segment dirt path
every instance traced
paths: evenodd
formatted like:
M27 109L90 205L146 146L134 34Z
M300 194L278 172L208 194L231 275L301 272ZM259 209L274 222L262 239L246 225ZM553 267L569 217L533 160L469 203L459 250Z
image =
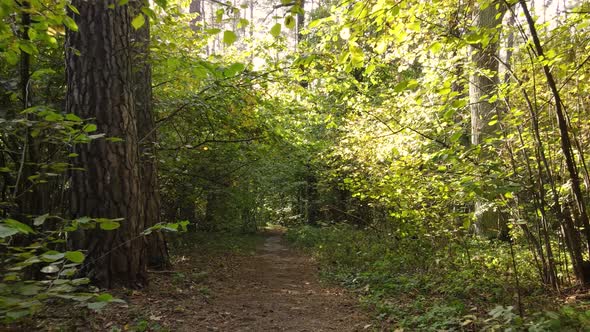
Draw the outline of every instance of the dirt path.
M199 252L198 245L191 243L184 255L178 255L174 271L152 272L150 285L147 289L114 295L126 300L129 307L123 310L112 307L106 312L78 326L78 331L87 331L89 326L96 331L115 330L130 331L254 331L258 332L271 331L315 332L326 331L376 331L368 315L360 309L354 296L337 287L327 285L319 281L317 267L309 257L287 246L278 232L270 232L252 254L240 254L224 252L212 253Z
M179 331L340 331L362 331L370 328L368 317L356 306L356 301L340 289L327 287L318 281L317 269L308 258L286 247L279 235L275 234L268 237L254 255L245 257L235 262L231 272L222 279L212 283L211 290L214 295L208 303L203 303L194 310L194 315L179 327Z

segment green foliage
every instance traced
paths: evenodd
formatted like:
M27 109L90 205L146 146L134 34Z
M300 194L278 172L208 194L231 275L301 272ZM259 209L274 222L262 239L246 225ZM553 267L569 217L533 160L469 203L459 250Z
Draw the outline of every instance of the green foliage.
M543 287L537 279L534 264L520 264L518 276L522 293L529 295L524 302L530 315L524 320L514 313L514 306L503 307L512 302L517 291L514 284L514 272L508 244L471 239L461 243L450 241L445 248L434 247L431 239L420 237L385 236L382 232L356 230L346 226L324 228L304 227L289 230L286 236L294 244L310 250L320 265L322 274L330 280L339 282L355 290L367 306L376 310L380 318L400 328L429 331L470 329L483 330L501 330L507 328L532 331L570 329L575 330L587 325L588 313L584 308L562 307L560 313L544 311L551 304L542 299ZM525 246L514 245L520 262L532 259Z

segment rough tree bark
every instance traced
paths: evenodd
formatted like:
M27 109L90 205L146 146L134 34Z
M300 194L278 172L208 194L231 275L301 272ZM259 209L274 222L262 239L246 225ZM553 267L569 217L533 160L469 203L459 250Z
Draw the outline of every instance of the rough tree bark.
M86 170L73 172L71 180L71 213L73 217L112 218L124 218L118 229L110 231L94 229L78 234L73 241L75 246L87 250L86 273L101 287L123 286L137 288L147 284L147 276L145 256L145 242L140 233L145 229L141 203L139 156L135 104L133 98L133 75L131 69L131 18L129 5L119 6L117 0L73 0L72 4L79 10L79 15L71 14L79 28L78 32L68 32L66 44L66 68L68 83L66 110L85 119L93 119L100 133L104 133L108 137L120 137L122 141L117 142L101 138L83 146L77 146L75 164Z
M133 32L132 38L133 94L137 119L137 129L139 141L141 188L143 198L142 205L146 228L161 222L161 201L160 197L158 179L156 145L157 139L154 116L152 110L152 71L149 57L150 33L150 20L146 18L145 24ZM162 269L171 268L166 240L162 232L154 232L147 237L147 263L151 268ZM150 4L145 0L136 0L129 3L132 10L132 17L142 15L141 8Z

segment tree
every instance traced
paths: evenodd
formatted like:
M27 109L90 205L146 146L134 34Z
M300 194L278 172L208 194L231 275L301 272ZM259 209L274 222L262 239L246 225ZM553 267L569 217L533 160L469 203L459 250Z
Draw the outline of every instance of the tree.
M150 62L150 24L148 19L144 18L145 23L133 31L132 57L133 69L133 95L137 117L137 125L140 159L141 192L143 196L142 205L145 220L144 224L148 227L160 223L161 219L161 204L158 180L156 143L157 139L156 130L152 106L152 70ZM170 263L166 241L163 232L154 232L147 237L147 247L148 263L151 267L160 268L170 268ZM142 8L149 6L146 0L136 0L130 3L133 18L143 16Z
M505 10L504 6L498 3L487 1L480 1L476 12L475 23L477 28L476 35L481 37L481 41L473 45L471 49L471 58L474 68L469 80L469 97L471 116L471 142L473 146L478 146L487 138L493 138L498 127L490 124L494 116L498 116L496 103L488 100L494 95L498 82L498 73L499 65L497 60L498 50L498 37L499 33L497 28L501 23ZM501 213L486 205L481 200L476 202L475 211L476 220L475 227L477 233L481 235L497 236L500 234L489 234L496 226L498 231L502 232L506 223Z
M101 287L112 287L118 285L129 287L141 287L147 283L144 239L140 234L145 228L142 204L136 106L133 97L134 76L132 72L131 41L131 22L130 7L113 0L75 0L71 3L78 11L72 14L79 31L68 31L66 45L67 87L66 110L86 119L93 118L98 130L106 136L74 151L77 155L75 164L85 170L73 172L71 179L71 214L75 217L110 218L124 218L120 222L112 221L101 223L101 228L111 231L93 229L77 234L74 245L87 250L87 272Z

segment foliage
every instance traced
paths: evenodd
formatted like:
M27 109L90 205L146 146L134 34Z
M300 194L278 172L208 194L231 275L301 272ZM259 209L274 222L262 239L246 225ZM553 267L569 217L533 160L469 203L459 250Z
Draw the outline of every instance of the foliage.
M318 261L323 277L343 284L359 294L364 304L374 309L382 320L391 323L393 327L414 330L502 330L506 329L536 331L578 330L588 325L588 311L584 306L562 307L556 312L546 310L556 305L545 298L545 291L536 276L533 264L520 264L518 268L521 291L526 296L527 319L520 318L511 304L516 294L512 261L507 244L474 238L462 243L451 243L441 252L432 247L430 239L385 237L379 232L357 230L344 225L326 228L303 227L289 230L286 236L294 244L310 251ZM520 262L531 258L526 246L514 245Z

